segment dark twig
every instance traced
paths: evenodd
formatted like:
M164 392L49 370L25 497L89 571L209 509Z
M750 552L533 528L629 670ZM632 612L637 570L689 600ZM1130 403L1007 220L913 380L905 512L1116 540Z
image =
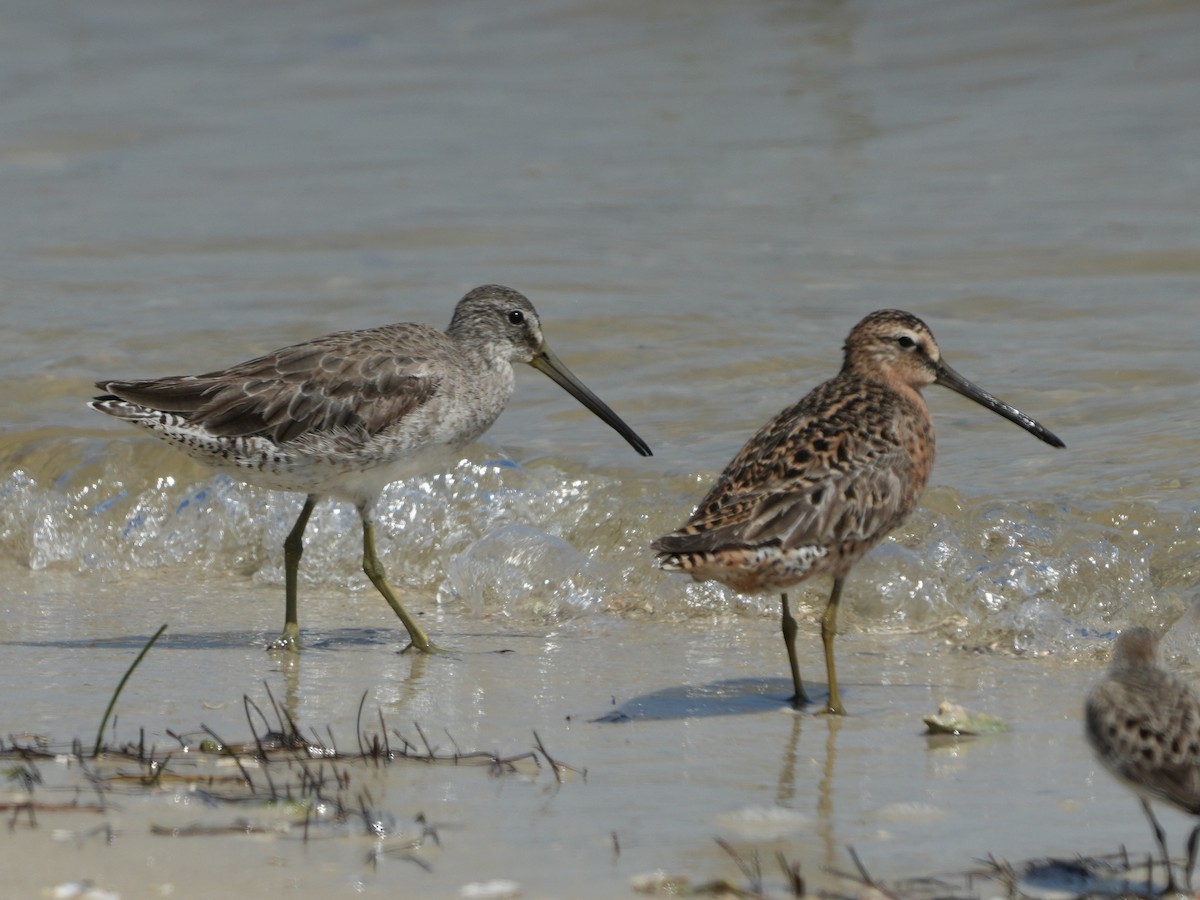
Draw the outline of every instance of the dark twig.
M243 703L246 710L247 719L252 733L257 732L249 714L251 707L256 712L263 723L264 732L269 733L271 729L270 723L261 707L246 694L243 694Z
M586 782L587 772L587 768L581 769L559 762L552 757L545 748L536 730L533 733L537 748L545 758L550 766L557 782L562 784L562 771L570 771L580 775Z
M144 657L168 626L165 622L147 642L124 674L112 695L100 723L92 754L93 758L99 755L102 744L102 737L109 718L118 699L127 681Z
M265 726L269 729L269 723L267 723L262 711L251 699L248 695L244 694L243 701L247 722L258 751L258 758L261 759L265 767L268 762L267 754L264 748L251 716L251 705L259 714L260 718L262 718Z
M776 858L783 872L793 896L797 898L803 898L806 893L806 885L801 873L800 862L789 863L782 851L777 851Z
M367 690L364 690L360 699L356 720L356 733L358 741L359 753L360 757L366 758L367 754L363 744L363 737L361 721L363 711L368 694Z
M732 859L750 883L751 891L755 893L762 893L763 888L761 867L757 851L752 854L753 865L748 864L741 856L728 842L721 838L716 838L716 842Z
M235 762L244 779L246 784L252 793L257 793L254 784L247 771L239 758L237 753L231 748L213 731L208 727L202 723L200 727L204 731L217 742L223 754L231 757Z
M853 846L847 846L847 850L855 866L857 874L853 874L832 870L833 874L849 879L858 881L865 886L875 890L885 897L891 900L899 900L898 895L875 880L869 873Z
M275 699L268 683L264 680L263 684L270 702L272 706L276 716L280 731L285 732L286 727L284 718L279 705ZM264 715L264 723L269 731L269 726Z
M402 741L403 747L400 752L403 757L408 758L412 757L412 751L416 749L414 745L409 742L404 736L400 734L398 730L392 728L392 733Z
M419 723L414 721L414 726L426 748L430 760L434 760L436 753L435 748L430 744Z
M387 730L381 707L377 710L384 744L384 749L385 759L391 760L392 756L390 748L390 742L387 734Z

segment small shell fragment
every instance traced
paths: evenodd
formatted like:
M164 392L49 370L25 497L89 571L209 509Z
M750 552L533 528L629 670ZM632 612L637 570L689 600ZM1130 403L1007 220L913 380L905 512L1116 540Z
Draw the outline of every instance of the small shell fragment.
M960 705L944 700L939 705L937 713L925 716L923 720L931 734L974 735L988 735L1008 732L1009 726L1001 719L990 714L970 712Z

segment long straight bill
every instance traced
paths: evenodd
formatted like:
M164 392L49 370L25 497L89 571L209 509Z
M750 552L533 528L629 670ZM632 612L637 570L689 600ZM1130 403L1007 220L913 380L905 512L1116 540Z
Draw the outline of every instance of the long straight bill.
M616 431L642 456L651 456L652 452L648 444L633 431L620 417L581 382L574 375L544 343L541 350L530 362L530 365L542 372L573 396Z
M1015 408L999 400L965 378L943 361L939 361L936 382L984 406L1018 425L1049 445L1060 448L1065 447L1064 442L1038 422Z

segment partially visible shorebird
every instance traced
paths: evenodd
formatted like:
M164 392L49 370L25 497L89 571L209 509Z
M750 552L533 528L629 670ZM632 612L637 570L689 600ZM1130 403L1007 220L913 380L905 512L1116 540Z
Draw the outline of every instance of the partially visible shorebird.
M284 632L269 648L298 650L297 577L305 527L318 500L328 495L354 503L363 523L363 570L406 627L414 649L425 651L436 649L423 629L399 602L374 548L373 510L382 489L391 482L441 467L458 450L483 434L503 411L515 388L514 362L528 363L550 377L625 438L643 457L652 455L649 446L599 398L583 385L548 348L536 310L524 295L508 287L485 284L460 299L446 332L412 322L336 333L286 347L229 368L198 375L96 383L105 393L88 404L95 409L139 426L205 464L230 471L239 479L273 489L306 493L305 504L284 543L286 608Z
M997 399L959 375L944 360L929 328L917 317L899 310L881 310L868 315L852 329L845 343L842 371L769 421L740 450L682 528L651 543L662 569L690 574L695 580L715 580L742 592L787 588L820 573L833 575L833 588L820 624L829 684L828 714L844 714L835 673L833 645L837 612L845 578L855 562L912 514L934 463L934 430L921 388L941 384L995 411L1055 448L1065 444L1035 420ZM809 702L801 681L795 646L797 624L782 593L782 626L794 687L793 704L797 707Z
M1200 696L1187 682L1157 665L1156 654L1158 639L1147 628L1134 628L1123 631L1117 638L1111 665L1105 678L1092 689L1085 703L1085 736L1100 762L1114 777L1137 795L1162 853L1168 876L1167 893L1175 893L1177 888L1163 829L1152 812L1150 800L1165 802L1193 816L1200 816ZM1187 841L1187 866L1184 880L1190 894L1192 870L1195 866L1200 829L1198 824Z

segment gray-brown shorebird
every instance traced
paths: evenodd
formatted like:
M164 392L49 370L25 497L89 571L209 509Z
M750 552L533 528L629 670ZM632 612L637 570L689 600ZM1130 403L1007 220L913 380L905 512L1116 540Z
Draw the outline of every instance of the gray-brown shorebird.
M918 318L904 311L882 310L870 314L853 328L845 343L842 371L764 425L734 457L684 526L652 543L662 569L687 573L697 580L715 580L743 592L787 588L820 573L833 575L833 587L820 624L830 691L826 712L844 714L836 677L833 648L837 612L845 578L855 562L910 516L927 482L934 459L934 429L921 389L932 384L941 384L993 410L1052 446L1063 447L1063 442L1037 422L966 380L945 362L929 328ZM794 686L793 705L809 702L801 681L795 645L797 624L782 593L782 628Z
M1173 893L1177 890L1163 829L1152 812L1150 800L1167 803L1193 816L1200 816L1200 697L1189 683L1160 667L1156 661L1157 639L1147 628L1131 628L1118 636L1107 676L1090 692L1085 705L1085 736L1100 762L1114 777L1137 795L1163 855L1168 881L1167 892ZM1198 824L1188 838L1185 882L1190 892L1200 830Z
M425 651L435 648L424 630L401 604L376 553L372 514L381 490L391 482L445 466L455 452L484 433L504 409L514 390L514 362L528 363L550 377L625 438L642 456L652 455L649 446L554 355L545 341L538 315L527 297L508 287L487 284L471 291L458 303L446 332L420 324L407 323L336 333L286 347L232 367L203 374L143 380L97 382L106 394L91 401L90 407L140 426L203 463L232 472L236 478L269 488L307 494L301 512L284 543L286 608L283 633L269 648L298 650L297 579L305 527L318 500L328 495L355 504L363 526L363 570L406 627L413 647Z

